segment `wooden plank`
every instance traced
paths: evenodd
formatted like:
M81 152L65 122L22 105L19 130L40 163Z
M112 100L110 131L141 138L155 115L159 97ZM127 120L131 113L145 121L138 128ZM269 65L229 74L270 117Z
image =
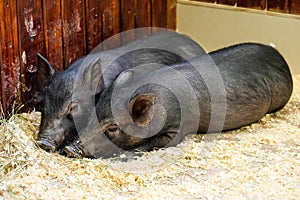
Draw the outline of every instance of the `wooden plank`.
M110 37L119 33L120 31L120 4L118 0L103 0L101 1L102 11L101 15L102 19L102 40L104 40ZM115 36L109 43L105 43L103 50L108 49L115 48L119 46L120 46L120 42L119 38Z
M86 3L86 20L87 34L86 32L87 38L87 52L89 52L92 50L101 42L102 38L102 27L101 8L102 8L101 5L102 0L87 0Z
M63 50L64 54L63 54L65 69L73 62L79 58L86 54L86 38L85 15L85 1L79 0L68 1L62 0L62 9L63 31Z
M45 54L44 41L43 21L42 10L42 2L34 0L23 0L19 2L18 10L19 20L18 18L20 30L19 31L20 46L21 64L21 89L22 101L25 105L24 109L22 109L22 112L26 112L32 110L32 108L37 107L34 96L36 95L37 91L36 81L37 61L36 57L37 53Z
M238 0L217 0L217 3L220 4L231 5L235 5L237 1Z
M237 4L237 6L242 7L251 8L262 9L266 9L266 0L192 0L195 1L199 1L204 2L215 3L215 2L219 4L233 5Z
M136 28L147 27L151 27L152 25L152 16L151 4L152 0L137 0L136 7L136 15L135 19L136 23ZM139 38L140 38L151 33L151 29L150 28L148 29L144 28L146 29L139 29L136 33L136 37Z
M155 27L161 27L166 28L167 26L167 0L152 0L152 26Z
M266 0L237 0L237 6L242 7L251 8L262 9L266 9Z
M289 11L289 0L269 0L271 1L267 1L267 9L271 11L281 12L285 12L288 13Z
M5 114L3 103L4 102L2 96L2 77L0 74L0 86L1 84L0 91L0 118L3 119L5 117L4 112ZM3 39L1 34L0 39L0 48L1 46L0 51L0 69L2 75L2 67L3 63L2 52L2 47ZM2 22L0 22L0 31L1 33L5 31L2 31ZM0 7L0 16L3 17L1 16L2 10L4 8Z
M136 27L151 27L151 0L137 0L136 5Z
M176 30L176 0L167 0L167 28L169 29Z
M137 0L128 0L126 1L120 1L121 12L120 15L120 20L121 27L120 27L122 32L125 31L132 29L134 29L136 26L136 22L135 18L136 16L136 12ZM135 31L128 31L130 32L126 32L126 34L122 34L122 39L121 37L122 44L128 43L129 42L135 40Z
M61 0L43 0L43 4L44 24L45 36L46 53L45 57L47 57L47 58L58 71L63 70L64 66L63 57L63 40L62 19Z
M214 3L218 0L190 0L193 1L198 1L203 2Z
M4 106L2 104L3 101L2 96L2 76L0 76L0 86L1 84L0 91L0 118L3 119L4 117ZM2 49L1 47L0 50L0 71L1 69L2 70L2 65L3 65L2 58ZM0 37L0 46L2 47L2 40ZM1 29L1 24L0 27L0 32L4 32ZM0 7L0 11L2 11L1 9ZM3 72L1 71L1 75L2 73Z
M300 0L290 0L290 13L295 14L300 14Z
M20 92L19 88L20 78L20 59L18 45L19 40L18 39L17 9L16 1L12 0L7 0L0 4L0 29L1 33L0 37L1 53L1 85L2 105L3 109L6 114L12 110L14 106L20 104Z

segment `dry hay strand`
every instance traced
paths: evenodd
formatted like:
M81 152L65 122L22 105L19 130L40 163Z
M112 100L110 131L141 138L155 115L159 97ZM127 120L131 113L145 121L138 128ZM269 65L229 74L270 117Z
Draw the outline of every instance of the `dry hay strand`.
M295 85L293 95L289 103L281 110L275 113L268 114L258 122L240 129L219 134L200 134L187 136L184 142L177 146L146 153L142 156L130 159L125 163L122 158L100 159L71 159L55 154L48 153L40 149L36 144L34 140L38 132L40 120L40 113L36 112L14 115L10 119L1 121L0 132L0 199L153 199L300 199L300 106L300 75L294 78Z
M103 191L111 195L113 194L109 187L103 189L98 187L102 185L111 186L111 188L117 188L130 182L134 181L139 184L141 180L128 174L122 174L113 170L100 160L78 159L69 159L57 154L50 154L38 148L35 142L35 139L38 129L40 118L40 113L34 112L30 114L15 115L7 121L3 121L0 130L0 178L0 194L8 198L18 198L23 197L27 199L29 197L33 198L52 199L56 199L61 196L56 194L67 197L74 195L74 189L78 190L76 197L85 196L82 190L86 189L87 191L92 190L96 192ZM57 192L50 195L49 194L43 195L44 191Z

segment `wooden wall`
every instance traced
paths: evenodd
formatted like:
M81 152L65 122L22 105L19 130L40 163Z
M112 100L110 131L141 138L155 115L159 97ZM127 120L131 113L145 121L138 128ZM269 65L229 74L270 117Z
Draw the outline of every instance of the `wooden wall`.
M0 44L1 88L0 92L2 113L8 113L15 107L20 104L25 104L23 111L34 108L35 104L33 96L36 95L36 77L37 65L36 54L39 53L47 57L57 70L62 70L66 68L75 60L91 51L95 46L105 39L113 35L123 31L139 27L161 27L175 29L176 23L176 0L3 0L0 5ZM134 39L134 35L133 37L128 40Z
M300 14L300 0L193 0L195 1L208 2L220 4L231 5L235 5L239 7L243 7L250 8L273 11L278 12L294 14Z

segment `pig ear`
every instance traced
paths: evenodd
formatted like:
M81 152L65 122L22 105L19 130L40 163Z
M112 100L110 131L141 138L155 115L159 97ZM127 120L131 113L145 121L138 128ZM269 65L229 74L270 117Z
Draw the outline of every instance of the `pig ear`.
M142 94L138 95L131 100L129 104L129 112L135 124L136 124L139 126L146 126L151 123L153 112L153 107L155 98L154 94L150 93L144 93L146 94Z
M131 81L134 73L134 71L130 69L125 71L124 71L118 75L118 76L114 82L114 85L117 86L125 85L127 83Z
M99 87L99 83L101 80L101 76L100 57L99 57L95 59L89 64L89 67L85 67L83 72L82 77L85 83L90 83L90 90L93 94L97 94L98 93L100 89Z
M39 54L37 54L37 63L38 67L37 74L37 82L39 91L42 91L44 86L45 81L47 80L56 73L56 71L49 62L48 60L41 55Z

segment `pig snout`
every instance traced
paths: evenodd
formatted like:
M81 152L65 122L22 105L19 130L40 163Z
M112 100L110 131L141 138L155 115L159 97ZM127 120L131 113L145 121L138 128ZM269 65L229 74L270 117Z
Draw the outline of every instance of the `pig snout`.
M37 143L39 147L48 152L54 152L56 148L56 146L51 142L47 139L43 138L41 138L37 140L36 143Z
M56 151L58 147L62 144L65 138L64 136L65 134L61 132L54 133L51 131L42 131L44 132L40 132L38 137L36 141L40 148L41 148L48 152L52 152Z

